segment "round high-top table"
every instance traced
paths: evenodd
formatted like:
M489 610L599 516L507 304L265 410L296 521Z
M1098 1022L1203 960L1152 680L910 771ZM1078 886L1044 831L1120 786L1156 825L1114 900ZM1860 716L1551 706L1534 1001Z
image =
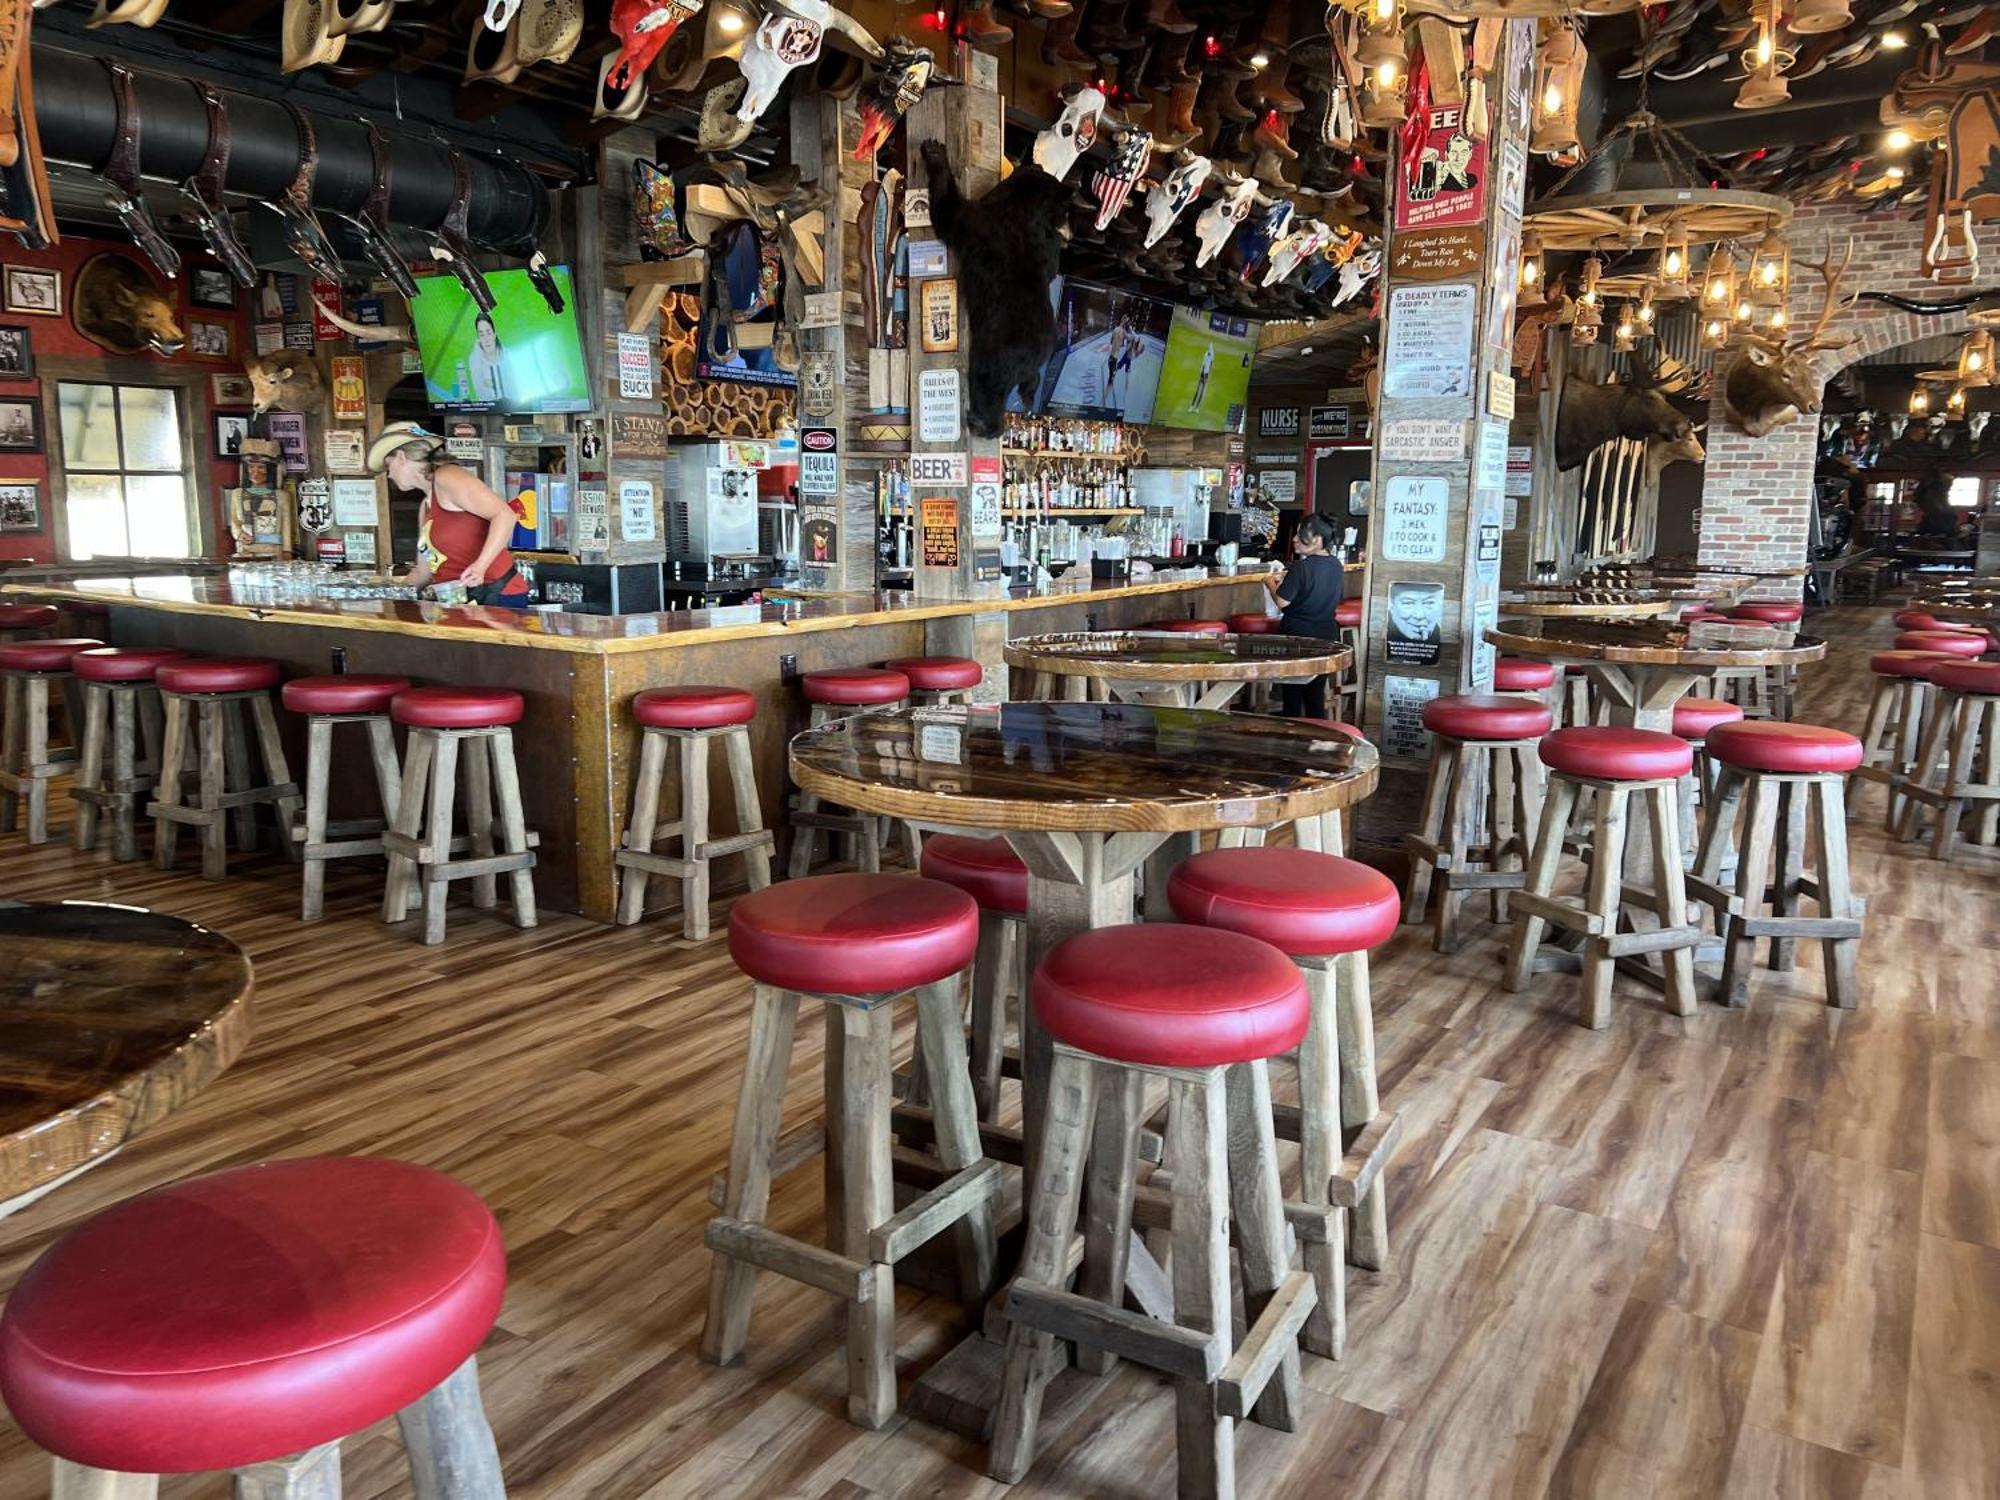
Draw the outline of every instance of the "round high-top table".
M1005 836L1029 869L1026 935L1031 970L1054 945L1079 931L1133 921L1135 873L1146 864L1150 894L1161 893L1170 863L1190 852L1202 832L1258 827L1339 812L1371 793L1378 779L1378 753L1367 743L1298 720L1126 703L1027 702L865 711L802 733L791 741L789 769L799 787L832 803L942 831ZM975 1333L920 1379L908 1409L976 1436L998 1378L999 1345ZM1026 1183L1033 1182L1054 1048L1025 1002L1020 1009L1023 1126L1017 1146ZM991 1155L1004 1131L982 1126ZM1131 1252L1135 1266L1151 1264L1140 1245Z
M1005 644L1003 655L1011 671L1035 675L1022 683L1022 697L1041 694L1043 679L1056 679L1068 701L1102 696L1165 707L1189 706L1209 710L1225 708L1248 683L1304 680L1343 672L1352 656L1349 649L1333 641L1270 634L1211 636L1153 631L1052 634L1019 638Z
M233 942L205 928L139 908L83 902L41 903L0 902L0 1006L7 1014L9 1086L0 1094L0 1217L107 1157L205 1088L238 1057L250 1034L251 963Z
M1643 587L1559 585L1538 585L1502 592L1500 607L1510 615L1532 618L1629 619L1655 617L1679 611L1681 597L1672 591Z

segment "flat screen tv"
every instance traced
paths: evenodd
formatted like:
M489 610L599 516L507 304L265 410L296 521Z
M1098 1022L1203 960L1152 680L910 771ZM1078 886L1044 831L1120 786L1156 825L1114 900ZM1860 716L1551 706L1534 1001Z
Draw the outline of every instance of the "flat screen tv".
M1144 424L1152 419L1155 392L1166 349L1172 307L1165 302L1070 278L1063 283L1055 301L1059 347L1046 368L1037 409L1053 415Z
M566 306L562 313L552 313L524 270L488 271L485 276L496 300L491 317L484 315L455 277L448 275L418 277L419 294L410 304L429 400L435 409L535 413L587 411L592 405L570 268L558 265L551 269Z
M1164 426L1205 431L1239 433L1243 431L1248 387L1258 341L1258 325L1243 318L1176 307L1173 312L1153 413L1153 421Z

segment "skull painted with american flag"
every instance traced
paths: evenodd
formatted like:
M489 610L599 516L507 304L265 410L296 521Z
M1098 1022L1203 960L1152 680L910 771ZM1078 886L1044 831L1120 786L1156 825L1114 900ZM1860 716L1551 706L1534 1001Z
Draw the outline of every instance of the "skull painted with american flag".
M1150 132L1134 127L1124 127L1116 136L1111 166L1096 172L1093 185L1100 207L1093 227L1100 232L1104 231L1123 209L1133 189L1143 176L1149 160L1154 138Z
M1144 204L1149 226L1142 245L1149 250L1162 239L1183 211L1193 203L1212 170L1211 159L1183 151L1174 168L1149 190Z

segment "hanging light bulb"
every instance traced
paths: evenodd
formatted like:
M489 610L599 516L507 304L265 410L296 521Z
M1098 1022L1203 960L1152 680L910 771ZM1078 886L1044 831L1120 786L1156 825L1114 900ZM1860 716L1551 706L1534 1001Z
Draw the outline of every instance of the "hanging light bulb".
M1710 254L1704 274L1701 302L1704 310L1710 312L1727 312L1736 301L1736 266L1733 255L1727 247L1718 246Z
M1960 349L1957 365L1957 373L1960 387L1983 387L1993 383L1993 362L1994 358L1993 337L1989 330L1980 327L1969 333Z
M1393 127L1402 124L1406 110L1407 75L1401 60L1387 60L1371 66L1364 74L1361 92L1361 124L1373 127Z
M1601 308L1595 299L1586 301L1580 296L1575 305L1569 331L1572 345L1594 344L1598 341L1602 318Z
M1530 150L1551 155L1577 150L1580 146L1577 117L1588 54L1575 27L1558 18L1537 51Z
M1686 225L1676 222L1666 233L1658 258L1658 275L1659 293L1662 297L1671 299L1687 296L1691 263Z
M1518 286L1521 300L1543 300L1545 267L1543 247L1538 235L1529 232L1523 239Z
M1752 258L1751 295L1762 304L1783 303L1789 294L1791 264L1789 246L1773 227L1765 233Z
M1789 87L1783 75L1796 61L1796 53L1782 44L1779 32L1780 0L1759 0L1754 9L1755 29L1753 42L1740 54L1740 61L1747 75L1735 102L1736 107L1746 109L1763 108L1789 100Z
M1594 254L1584 260L1581 271L1578 304L1595 308L1600 304L1598 285L1603 269L1603 260Z
M1784 304L1778 304L1769 309L1764 326L1767 331L1773 334L1782 334L1788 326L1788 316Z
M1618 352L1632 352L1635 347L1637 328L1634 305L1628 301L1621 306L1617 323L1614 327L1614 350Z
M1649 280L1642 285L1641 299L1634 311L1640 337L1650 336L1654 329L1656 310L1654 302L1655 290L1654 283Z
M1964 386L1954 386L1946 403L1946 417L1955 419L1963 416L1966 408L1966 394Z
M1726 318L1712 317L1704 322L1702 333L1702 346L1711 350L1720 350L1726 348L1729 342L1730 328Z
M1928 388L1920 382L1913 386L1908 405L1909 415L1914 418L1924 418L1930 414L1930 398Z
M1733 321L1738 325L1747 326L1751 323L1754 312L1754 305L1747 295L1739 298L1733 311Z
M1355 60L1365 67L1373 68L1385 62L1394 62L1400 68L1408 65L1404 37L1405 21L1401 0L1370 0L1367 10L1364 33L1355 50Z

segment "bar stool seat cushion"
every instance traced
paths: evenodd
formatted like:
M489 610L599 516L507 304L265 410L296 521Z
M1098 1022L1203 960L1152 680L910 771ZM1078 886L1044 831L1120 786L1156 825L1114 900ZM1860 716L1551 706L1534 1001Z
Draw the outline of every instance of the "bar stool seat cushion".
M1784 773L1844 772L1854 770L1863 760L1864 748L1860 738L1842 731L1817 725L1771 720L1722 725L1711 732L1707 742L1708 753L1718 762L1745 770Z
M1732 621L1732 617L1725 613L1705 607L1698 607L1683 613L1681 618L1684 623L1721 622L1728 623L1742 623Z
M1116 1061L1155 1067L1212 1067L1271 1057L1298 1045L1310 1014L1303 981L1295 965L1277 947L1240 933L1202 926L1151 923L1101 928L1074 935L1052 949L1034 973L1032 991L1036 1017L1054 1040Z
M504 1251L498 1224L479 1196L447 1176L412 1162L328 1157L270 1162L195 1178L128 1200L70 1231L45 1252L17 1285L0 1320L0 1394L29 1439L50 1452L88 1466L143 1474L224 1470L289 1454L359 1431L425 1395L476 1351L494 1324L506 1286Z
M1004 838L938 834L924 839L920 859L921 875L955 886L971 895L982 909L1021 916L1027 912L1028 869Z
M1556 681L1556 669L1553 664L1512 657L1501 657L1495 663L1494 686L1498 692L1523 692L1547 689Z
M0 644L0 670L23 672L65 672L70 670L75 657L84 651L101 647L103 642L90 638L53 638Z
M1227 624L1230 632L1236 634L1281 634L1280 622L1271 616L1260 613L1242 613L1229 616Z
M187 653L177 648L97 647L79 653L72 659L71 670L80 680L102 683L152 682L159 666L185 658Z
M634 721L645 727L693 730L733 726L752 722L756 713L756 698L748 691L732 687L703 685L644 690L634 698L631 711Z
M1476 693L1443 695L1426 703L1422 711L1422 722L1427 729L1459 739L1480 740L1507 740L1533 738L1546 734L1554 723L1552 709L1537 700L1512 696Z
M1738 604L1727 612L1732 619L1774 624L1794 623L1802 620L1804 611L1803 604L1788 602L1753 602Z
M258 691L278 686L281 675L280 665L276 660L245 658L198 658L162 665L155 670L155 683L163 691L185 694L204 694Z
M391 716L395 722L409 726L431 728L479 728L500 727L517 723L524 715L524 701L520 693L503 689L455 687L423 687L400 693L391 702Z
M1549 769L1567 774L1611 780L1674 779L1691 771L1694 751L1688 742L1670 734L1615 726L1579 726L1560 730L1541 739L1539 756Z
M803 689L808 702L840 706L862 706L894 703L906 698L911 690L911 680L901 671L866 668L836 669L807 673L803 679Z
M957 974L973 960L978 940L978 904L968 892L943 881L894 875L843 873L785 881L740 899L730 912L729 945L736 964L753 979L783 989L816 994L858 996L900 993Z
M1959 659L1947 653L1928 650L1901 649L1873 653L1869 660L1870 670L1874 675L1904 678L1926 678L1930 667L1940 662Z
M900 672L907 678L912 689L928 691L961 691L979 686L983 680L983 669L975 659L946 656L895 659L884 664L887 669Z
M281 690L281 702L288 711L303 714L379 714L388 712L395 697L411 688L408 678L391 675L348 674L298 678L286 682Z
M1739 705L1714 699L1687 697L1677 701L1673 711L1673 734L1682 739L1699 742L1717 725L1739 721L1745 718L1745 712Z
M58 612L54 606L35 604L0 604L0 629L11 630L48 628L57 622Z
M1947 658L1933 664L1927 674L1930 681L1938 687L1966 694L1981 695L2000 695L2000 663L1969 661Z
M1217 620L1175 619L1160 622L1150 628L1164 632L1206 635L1227 635L1230 628L1226 622Z
M1363 621L1363 602L1359 598L1342 600L1335 608L1335 622L1337 626L1348 627L1358 627Z
M1895 636L1895 649L1939 652L1961 657L1973 658L1985 654L1989 643L1983 634L1946 630L1934 631L1908 631Z
M1893 623L1900 630L1952 629L1948 623L1940 620L1930 611L1916 608L1904 608L1896 611L1893 616Z
M1247 934L1294 955L1329 955L1369 950L1389 940L1400 921L1401 897L1398 888L1385 875L1353 860L1294 847L1222 848L1193 855L1171 869L1167 898L1180 920Z

